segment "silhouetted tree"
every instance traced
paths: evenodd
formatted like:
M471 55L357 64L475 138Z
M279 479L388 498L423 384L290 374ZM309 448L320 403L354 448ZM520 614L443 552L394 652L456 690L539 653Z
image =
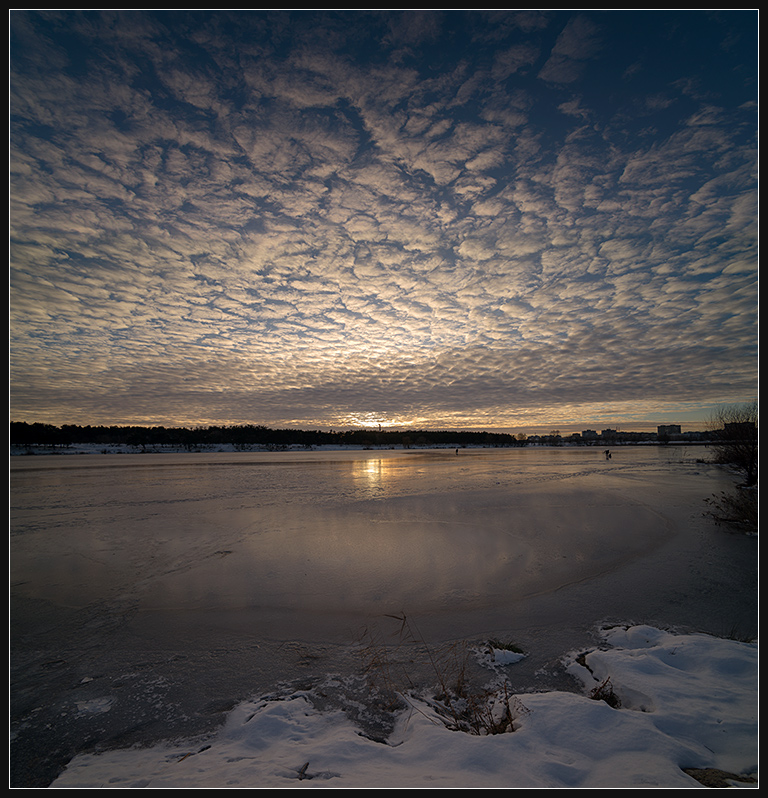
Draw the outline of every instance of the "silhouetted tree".
M743 473L746 487L756 485L758 480L758 403L754 401L747 404L720 407L712 416L709 423L713 439L712 447L715 454L715 462L732 465Z

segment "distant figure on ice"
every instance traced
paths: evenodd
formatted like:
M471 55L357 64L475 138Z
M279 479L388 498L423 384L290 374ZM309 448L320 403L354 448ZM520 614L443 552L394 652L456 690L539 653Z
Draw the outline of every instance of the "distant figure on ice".
M605 453L605 458L606 460L610 460L611 458L611 454L609 450L605 450L604 455Z
M457 456L459 453L459 449L457 448L455 452Z

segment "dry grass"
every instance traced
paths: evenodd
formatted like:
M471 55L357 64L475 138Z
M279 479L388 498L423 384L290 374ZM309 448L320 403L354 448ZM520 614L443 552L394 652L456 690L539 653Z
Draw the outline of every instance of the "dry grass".
M704 500L711 509L704 514L714 519L716 523L736 529L748 534L756 534L758 529L758 499L757 490L753 488L741 488L731 493L724 492Z
M589 697L594 700L599 700L603 701L613 708L617 709L621 707L621 701L618 695L614 692L610 677L607 677L601 684L596 687L589 693Z
M388 701L393 710L399 709L404 701L417 711L422 711L413 699L417 698L431 709L449 729L476 735L500 734L513 731L515 720L528 711L517 697L510 694L506 681L501 686L478 688L471 685L468 673L470 650L465 643L455 643L440 647L429 646L413 622L403 614L389 617L398 624L388 643L379 629L366 630L361 638L359 648L363 672L368 680L370 692ZM416 680L411 674L426 670L436 681L428 694L418 694Z

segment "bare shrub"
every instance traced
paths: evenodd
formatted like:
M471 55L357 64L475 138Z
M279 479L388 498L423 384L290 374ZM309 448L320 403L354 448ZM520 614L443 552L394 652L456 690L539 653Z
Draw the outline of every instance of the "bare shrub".
M589 697L594 700L598 700L603 701L613 708L617 709L621 707L621 701L619 697L614 691L610 678L608 676L601 684L596 687L589 693Z
M403 614L389 617L398 622L399 626L393 637L395 643L387 645L379 630L366 630L361 640L359 651L364 673L369 681L370 689L380 696L388 696L393 709L401 708L403 699L414 709L421 711L412 699L416 697L416 684L411 674L415 670L426 670L436 678L436 684L429 694L418 696L440 719L449 729L477 735L489 735L514 731L514 721L529 711L516 696L510 694L506 681L500 686L481 688L472 687L468 674L469 649L465 643L455 643L436 648L428 645L412 621Z
M758 530L758 498L756 489L742 488L730 493L722 492L718 495L705 499L705 503L711 508L704 514L714 519L716 523L743 531L747 534L756 534Z

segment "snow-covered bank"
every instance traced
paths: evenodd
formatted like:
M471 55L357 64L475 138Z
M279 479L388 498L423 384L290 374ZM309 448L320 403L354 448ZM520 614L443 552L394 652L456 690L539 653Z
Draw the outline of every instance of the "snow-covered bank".
M401 711L394 733L383 743L366 738L341 709L325 712L317 708L318 687L313 693L298 692L281 700L255 699L235 707L222 731L209 739L77 756L53 784L53 788L251 788L258 787L365 788L527 787L542 788L605 787L701 787L701 783L686 771L718 771L743 777L738 782L721 775L730 786L756 787L757 767L757 645L701 635L677 635L644 626L606 630L606 645L583 656L569 655L569 669L584 682L584 695L560 692L522 694L515 699L514 731L482 737L448 729L427 700L410 696L408 709ZM619 701L595 700L588 695L599 686Z

